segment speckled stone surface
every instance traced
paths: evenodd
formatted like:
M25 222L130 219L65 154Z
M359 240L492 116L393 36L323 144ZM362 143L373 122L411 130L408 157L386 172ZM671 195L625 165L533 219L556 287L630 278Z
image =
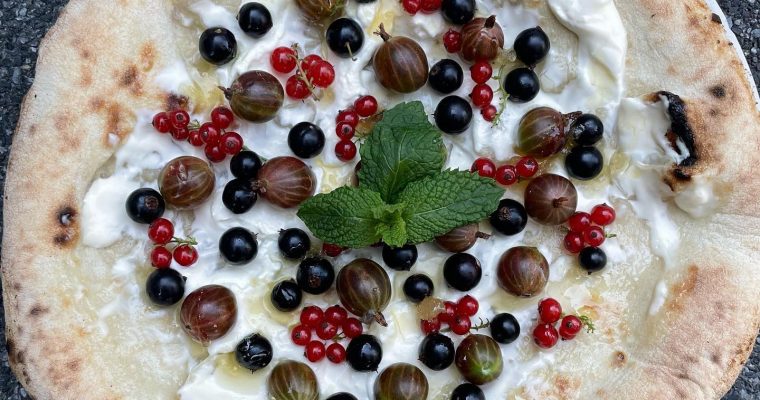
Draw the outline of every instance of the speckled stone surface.
M33 81L37 51L41 38L53 23L67 0L0 0L0 188L4 180L8 154L13 132L17 122L21 100ZM747 59L751 67L755 81L760 83L760 18L760 0L717 0L728 16L729 26L738 37ZM725 396L723 400L741 400L760 399L760 338L757 339L754 353L731 391ZM4 346L0 346L0 399L15 400L30 399L25 390L20 386L10 370L8 363L8 357ZM1 308L0 307L0 325L5 326ZM4 343L4 333L0 330L0 343Z

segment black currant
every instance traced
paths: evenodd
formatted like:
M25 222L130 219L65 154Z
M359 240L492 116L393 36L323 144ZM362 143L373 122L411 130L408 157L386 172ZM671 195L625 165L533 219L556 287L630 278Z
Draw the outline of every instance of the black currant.
M302 299L302 290L294 280L288 280L277 283L272 290L271 296L271 300L276 309L283 312L287 312L295 310L300 306Z
M434 285L432 280L427 275L421 274L417 274L407 277L403 286L403 290L408 300L414 303L418 303L433 294L434 290Z
M450 134L459 134L467 130L470 125L473 115L473 111L469 102L463 98L455 95L445 97L441 100L436 108L434 116L436 124L441 131Z
M440 371L446 369L453 363L455 355L455 347L452 340L448 336L438 333L431 333L426 336L420 345L418 356L420 361L429 368L435 371Z
M382 359L383 350L380 343L376 337L368 334L363 334L352 339L347 348L347 359L352 368L357 371L367 372L372 371L377 371L379 365Z
M332 395L325 400L359 400L354 395L344 392L340 392L342 393L337 393ZM365 1L359 1L362 2L367 2Z
M316 125L309 122L301 122L292 127L288 136L288 145L295 155L302 158L311 158L321 153L325 144L325 136L321 128Z
M600 174L603 168L603 156L599 150L592 146L574 146L565 158L565 167L571 177L580 180L589 180L594 178Z
M258 249L258 244L255 235L246 229L241 227L236 227L228 230L222 235L219 241L219 249L222 256L228 263L237 265L248 263L256 257Z
M339 18L332 22L327 29L326 34L327 43L331 50L337 55L345 58L352 57L363 47L364 37L363 30L357 22L349 18Z
M255 179L263 163L261 159L254 151L244 150L232 157L230 161L230 168L231 172L236 178L247 179Z
M474 256L466 253L458 253L449 257L445 262L443 271L444 277L448 285L453 288L460 291L468 291L474 288L480 282L482 275L482 271L480 263Z
M517 320L512 314L506 313L501 313L492 318L490 324L491 337L498 342L504 344L508 344L514 342L519 337L520 331L520 326Z
M596 116L592 114L583 114L573 122L570 128L570 134L576 144L589 146L593 145L602 139L604 131L604 127L602 121Z
M250 2L243 5L239 11L237 18L241 30L253 38L259 38L263 36L272 28L273 24L272 16L267 8L263 4L256 2Z
M264 337L258 334L251 334L240 341L235 350L235 356L238 363L243 367L253 372L257 371L269 365L273 357L273 351L271 343Z
M303 260L299 265L296 277L299 287L305 292L316 295L324 293L329 290L335 280L335 274L333 266L327 259L316 257L311 257Z
M504 89L509 96L509 100L513 102L520 103L531 101L537 96L540 90L540 84L539 79L535 72L528 68L518 68L508 73L503 84Z
M529 67L533 67L544 59L550 50L550 40L544 31L539 27L527 29L521 32L516 38L513 45L517 58Z
M222 196L223 204L232 212L236 214L241 214L251 209L256 202L258 197L257 193L253 190L250 179L234 179L226 184Z
M607 257L604 251L597 247L585 247L579 254L579 260L580 266L590 274L594 272L597 272L605 268L607 261Z
M445 19L455 25L462 25L472 20L475 14L476 5L475 4L475 0L443 0L441 4L441 9Z
M443 59L433 65L429 72L428 83L433 89L441 93L446 94L452 93L461 87L464 77L464 73L462 67L455 61L451 59Z
M515 200L509 199L504 199L500 201L497 210L492 213L489 219L491 224L496 231L506 235L515 235L523 231L526 226L528 219L525 207L522 204Z
M185 279L178 271L168 268L155 269L148 277L146 283L146 293L152 302L158 305L165 306L170 306L180 301L184 295L185 287Z
M212 64L217 65L222 65L228 63L236 56L237 50L237 43L234 34L225 28L219 27L214 27L206 30L202 33L199 42L199 51L203 59Z
M280 231L278 239L278 246L283 255L287 258L292 259L299 259L305 256L311 247L311 240L307 233L300 229L296 228L290 228Z
M126 201L126 211L128 215L133 221L144 224L149 224L158 218L162 216L165 210L165 201L159 192L150 188L141 188L132 192L128 197Z
M416 261L418 256L417 246L412 245L406 245L402 247L393 248L385 244L383 246L382 256L385 263L389 268L399 271L409 271Z
M485 394L478 386L471 383L463 383L455 388L451 395L450 400L486 400Z

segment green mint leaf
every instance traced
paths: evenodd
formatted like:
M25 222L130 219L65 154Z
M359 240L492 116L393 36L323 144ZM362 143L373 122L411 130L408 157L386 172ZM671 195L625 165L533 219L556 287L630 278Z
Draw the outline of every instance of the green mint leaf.
M465 171L446 170L441 173L410 184L406 188L399 196L399 201L406 205L405 216L408 242L416 244L428 241L457 227L482 220L496 210L505 190L497 186L492 179L483 178L475 174Z
M357 248L371 245L380 241L384 233L389 230L387 225L392 224L393 214L392 206L385 204L378 193L366 189L347 187L341 187L329 193L317 195L309 199L301 205L297 215L302 219L314 235L326 242L346 247Z
M401 204L389 205L383 208L376 209L375 216L378 221L378 230L382 237L384 243L394 247L399 247L405 245L407 241L406 224L404 218L405 204Z
M358 176L362 187L380 193L381 199L390 204L396 203L399 195L409 183L439 173L444 165L446 154L440 131L430 123L421 102L402 103L384 112L382 119L376 124L367 140L363 143L360 150L362 166Z

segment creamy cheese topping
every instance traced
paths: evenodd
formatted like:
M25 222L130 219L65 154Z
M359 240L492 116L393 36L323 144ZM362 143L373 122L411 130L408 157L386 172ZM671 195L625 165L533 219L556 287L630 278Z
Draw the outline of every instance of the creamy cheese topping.
M638 216L650 222L655 253L667 261L677 253L678 229L669 219L655 172L660 163L673 156L658 136L666 131L667 118L658 105L649 105L635 99L622 99L627 38L623 25L612 0L548 0L551 11L578 39L577 58L568 58L554 47L546 61L536 69L545 88L530 104L508 104L496 128L475 115L471 128L461 136L443 136L450 155L446 167L468 169L475 158L485 155L501 162L513 156L518 122L529 109L546 105L564 112L579 110L598 113L610 132L617 124L617 135L602 142L606 160L612 156L615 141L631 163L609 189L580 192L579 209L589 210L592 206L618 197L629 200ZM297 313L279 313L268 300L273 284L294 276L297 263L282 258L275 243L280 229L291 227L306 228L294 211L276 208L261 198L250 212L236 216L225 208L220 199L224 184L232 178L225 163L214 166L218 186L211 200L189 215L167 210L166 217L174 221L178 234L198 238L200 259L193 267L180 269L187 276L186 293L208 284L221 284L235 292L239 309L238 318L232 330L200 352L189 344L187 354L175 355L179 364L188 364L192 369L178 396L186 400L217 398L255 400L266 399L266 371L252 374L238 366L231 355L241 338L257 331L273 344L275 360L292 359L304 361L303 349L290 343L289 330L297 321ZM235 33L240 51L236 61L210 72L220 85L229 85L239 74L252 69L272 70L267 62L274 47L298 43L305 52L322 54L336 67L336 81L319 102L287 100L275 119L268 124L242 124L239 130L248 146L265 158L291 154L285 139L291 126L306 119L319 125L327 135L325 150L319 157L306 161L315 171L320 192L326 192L347 183L354 166L338 161L333 152L335 116L361 94L373 94L386 109L402 101L420 100L431 115L442 96L426 87L409 95L391 94L376 83L369 63L381 40L371 33L382 22L391 34L413 37L426 51L431 64L448 57L439 40L448 27L439 14L407 16L395 0L381 0L366 4L349 1L345 13L365 27L365 44L354 60L338 58L323 49L319 29L304 29L300 12L292 1L261 0L269 9L276 24L268 34L255 41L241 32L235 20L236 9L223 7L209 0L195 0L190 6L194 16L178 16L188 26L196 18L206 27L222 26ZM145 227L132 222L124 212L125 197L137 187L156 187L156 176L165 163L181 154L205 158L200 150L155 132L149 123L153 111L141 111L135 130L116 153L114 174L95 180L85 198L83 214L83 244L98 248L108 247L127 237L145 243ZM531 373L552 363L552 352L538 351L529 335L535 315L534 302L517 302L498 287L495 271L499 256L512 245L537 245L551 265L551 282L559 282L574 264L573 258L562 254L556 243L549 244L536 240L543 228L531 220L524 232L511 238L496 234L489 240L481 240L469 251L483 263L483 281L470 293L481 302L475 321L488 318L501 311L515 314L524 330L518 342L501 346L506 366L500 379L482 387L489 399L501 398L522 386L541 385L541 378ZM384 354L380 369L401 361L421 366L430 382L430 399L445 399L461 379L455 367L437 373L426 368L417 360L417 350L422 338L414 306L404 299L401 287L409 273L389 271L394 291L392 301L385 313L389 327L372 326L367 330L382 341ZM325 361L310 364L318 376L322 397L344 390L364 399L370 398L377 373L356 373L345 363L337 366ZM241 225L258 234L259 255L247 265L227 266L218 255L217 240L226 229ZM538 25L540 17L536 9L497 0L478 1L479 14L495 13L504 30L508 44L524 29ZM412 271L433 277L437 296L453 301L463 294L447 288L440 269L448 254L427 243L419 246L419 259ZM208 78L178 61L160 75L162 87L179 93L192 86L195 80ZM125 298L118 298L101 312L103 318L129 306L161 316L176 312L176 308L155 308L139 296L143 288L134 283ZM133 275L144 266L145 248L136 245L131 255L114 265L114 276ZM592 301L590 291L581 283L565 291L564 295L576 310ZM332 260L337 268L360 256L382 262L377 249L353 250ZM334 289L321 296L305 295L304 303L325 306L339 303ZM602 245L612 264L630 256L612 240ZM680 200L695 210L701 210L711 197L706 191L696 205ZM468 79L456 93L465 98L475 84ZM189 339L164 334L162 341L185 341ZM567 175L558 161L552 171ZM506 197L521 198L521 194L510 190ZM107 334L105 323L100 332Z

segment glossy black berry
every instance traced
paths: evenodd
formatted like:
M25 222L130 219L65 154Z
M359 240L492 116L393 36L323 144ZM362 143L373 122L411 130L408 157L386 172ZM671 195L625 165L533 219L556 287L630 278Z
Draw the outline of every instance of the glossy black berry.
M376 371L382 359L383 350L380 343L376 337L368 334L362 334L351 340L347 348L347 360L349 364L354 370L363 372Z
M242 6L237 16L239 26L243 32L254 38L259 38L263 36L272 28L273 24L272 16L267 8L263 4L256 2L249 2Z
M335 274L333 266L327 259L316 257L311 257L303 260L299 265L296 276L299 287L305 292L312 294L321 294L326 292L332 285L335 279Z
M568 173L572 178L583 180L589 180L594 178L600 174L603 168L603 156L597 148L592 146L575 146L567 155L565 159L565 166Z
M418 303L430 296L434 293L434 285L432 280L427 275L421 274L416 274L408 277L405 281L403 288L404 293L408 300L414 303Z
M413 245L406 245L402 247L393 248L385 244L383 246L382 256L385 264L390 268L399 271L406 271L410 270L417 260L418 254L417 247Z
M292 259L299 259L305 256L311 247L311 240L307 233L300 229L296 228L290 228L280 231L278 239L278 246L283 255L287 258Z
M355 396L345 392L340 392L342 393L337 393L332 395L325 400L359 400ZM367 1L362 1L365 2Z
M516 38L513 45L517 58L529 67L533 67L544 59L550 50L550 40L544 31L539 27L527 29L521 32Z
M440 371L446 369L453 363L456 351L453 342L448 336L438 333L431 333L426 336L420 345L418 356L420 361L429 368L435 371Z
M446 97L440 101L435 111L434 117L436 124L441 131L450 134L459 134L467 130L470 125L473 115L473 111L469 102L463 98L455 95L451 95Z
M504 199L500 201L497 210L492 213L489 220L495 230L505 235L515 235L523 231L526 226L528 219L525 207L522 204L515 200L509 199Z
M583 114L576 120L572 124L569 132L571 136L576 144L589 146L597 143L603 138L604 128L602 121L596 116L592 114Z
M486 400L485 394L478 386L471 383L463 383L455 388L451 395L450 400Z
M185 288L185 279L178 271L168 268L155 269L148 277L146 283L146 292L151 301L157 305L168 306L175 304L181 300L184 294Z
M253 372L257 371L269 365L273 357L273 350L270 342L264 337L258 334L251 334L240 341L235 350L235 356L238 363L243 367Z
M203 59L212 64L217 65L222 65L228 63L236 56L237 50L237 43L234 34L225 28L219 27L214 27L206 30L202 33L199 42L199 51Z
M227 209L236 214L241 214L251 209L256 202L258 197L257 193L253 190L250 179L234 179L226 184L222 196L223 203Z
M448 285L453 288L460 291L468 291L474 288L480 282L482 275L482 271L480 263L474 256L466 253L458 253L449 257L444 264L444 277Z
M294 280L288 280L277 283L272 290L271 296L271 300L276 309L282 312L287 312L295 310L300 306L302 299L302 290Z
M244 150L232 157L230 161L230 168L231 172L236 178L247 179L255 179L263 163L260 157L253 151Z
M433 65L429 72L428 79L428 83L430 87L439 92L445 94L451 93L459 89L463 83L464 75L462 67L455 61L451 59L443 59Z
M144 224L149 224L158 218L162 216L165 210L165 203L163 198L159 192L150 188L141 188L132 192L128 197L126 201L126 211L128 215L133 221Z
M258 249L258 244L255 235L246 229L241 227L236 227L228 230L222 235L219 241L219 249L222 256L228 263L237 265L248 263L256 257Z
M346 58L355 56L364 44L364 34L362 29L358 23L352 19L348 18L339 18L332 22L328 27L326 33L326 41L331 50L338 56Z
M539 78L534 71L528 68L518 68L508 73L503 84L504 89L509 96L509 100L513 102L520 103L531 101L537 96L540 90L540 85Z
M604 251L597 247L585 247L579 254L579 260L580 266L590 273L597 272L605 268L607 261L607 257Z
M492 320L491 318L490 329L492 338L498 342L504 344L508 344L514 342L519 337L520 331L520 326L518 321L512 314L506 313L497 314Z
M316 125L309 122L301 122L292 127L288 136L288 145L295 155L302 158L311 158L321 153L325 144L325 136L322 130Z
M475 0L443 0L441 4L441 8L444 18L451 23L457 25L462 25L473 19L476 7Z

